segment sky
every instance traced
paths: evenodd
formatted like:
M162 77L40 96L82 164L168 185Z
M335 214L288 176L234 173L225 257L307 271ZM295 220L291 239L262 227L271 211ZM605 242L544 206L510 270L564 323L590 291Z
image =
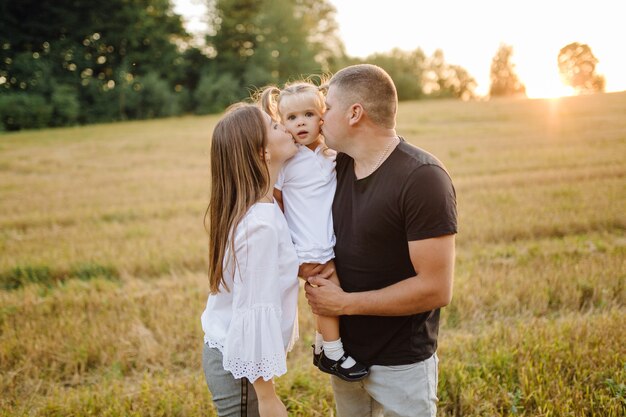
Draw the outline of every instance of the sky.
M524 0L383 0L329 0L337 9L336 17L347 54L356 57L365 57L373 53L389 51L395 47L408 51L420 48L429 56L437 49L443 50L446 63L463 66L478 81L477 94L486 94L489 88L489 71L492 59L501 43L513 46L512 60L519 78L526 86L528 96L532 98L553 97L571 94L571 90L562 84L558 75L557 58L560 48L572 42L587 43L599 62L596 71L606 77L606 92L626 90L626 25L623 20L626 15L626 2L619 0ZM185 17L188 29L193 32L205 30L203 0L174 0L176 11Z

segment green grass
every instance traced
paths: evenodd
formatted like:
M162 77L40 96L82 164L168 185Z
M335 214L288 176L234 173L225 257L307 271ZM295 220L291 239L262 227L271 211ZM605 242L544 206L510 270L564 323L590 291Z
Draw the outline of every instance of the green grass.
M182 118L3 134L0 138L0 416L215 416L200 367L202 338L199 317L206 301L205 261L207 242L202 220L208 199L208 144L217 117L186 117ZM626 263L626 117L626 92L552 100L501 100L486 102L429 101L400 104L397 131L411 142L436 154L450 170L458 193L459 224L454 299L443 311L440 341L439 416L622 416L626 411L626 334L624 330ZM277 390L293 416L332 416L334 404L328 378L311 366L312 319L304 298L300 300L301 340L289 357L289 372L277 380Z
M106 265L90 264L81 264L70 268L70 270L52 270L47 266L34 266L30 265L22 266L17 266L10 270L0 274L0 288L6 290L16 289L29 284L39 284L49 286L60 283L68 279L79 279L84 281L99 277L103 277L109 279L114 280L119 278L119 274L115 268Z

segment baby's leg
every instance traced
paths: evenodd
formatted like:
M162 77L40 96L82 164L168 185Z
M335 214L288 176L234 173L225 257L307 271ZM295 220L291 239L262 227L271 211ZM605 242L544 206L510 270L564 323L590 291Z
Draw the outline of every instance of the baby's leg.
M323 341L329 342L330 341L336 341L340 339L339 326L339 318L335 316L316 316L316 331L323 336ZM304 263L299 266L299 276L306 280L308 278L322 272L328 264L328 262L323 264L315 263ZM337 275L334 272L328 279L339 286L340 286ZM321 348L317 342L316 345L316 352L318 355Z
M357 381L366 377L369 372L366 366L358 362L344 350L340 336L339 325L339 318L336 316L317 316L317 324L321 332L323 348L314 352L314 362L318 367L322 371L336 376L347 381Z
M323 371L337 376L347 381L356 381L362 379L368 374L367 368L363 365L359 363L347 353L344 350L340 335L339 326L339 317L335 316L320 316L316 315L316 332L314 350L314 363ZM322 273L322 271L329 271L325 268L334 266L328 263L321 265L305 264L301 265L300 272L308 272L315 271L313 275ZM340 287L337 275L333 269L333 273L327 278ZM301 274L305 280L312 275ZM304 269L303 265L307 265Z
M317 329L322 335L324 341L326 342L335 341L340 339L339 324L339 318L336 316L321 316L317 315L316 318L317 325Z
M302 279L306 281L309 277L317 275L323 268L324 264L314 263L303 263L299 265L298 276ZM318 315L314 315L315 317L315 335L313 349L314 347L314 359L313 361L316 366L317 363L317 359L321 353L323 346L323 338Z

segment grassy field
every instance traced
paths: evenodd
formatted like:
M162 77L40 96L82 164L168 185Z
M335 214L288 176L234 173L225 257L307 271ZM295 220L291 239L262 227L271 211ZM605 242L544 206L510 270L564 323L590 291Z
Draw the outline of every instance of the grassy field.
M215 416L201 370L202 333L199 319L208 293L205 271L206 235L201 222L208 199L208 143L216 117L184 118L26 132L0 135L0 416ZM626 92L553 100L508 100L485 102L430 101L401 104L397 131L411 142L436 154L447 166L456 185L460 220L454 300L444 311L440 335L439 416L623 416L626 412L626 210ZM300 304L301 340L289 358L289 373L277 380L278 390L293 416L334 416L333 398L327 377L310 365L311 316L303 296Z

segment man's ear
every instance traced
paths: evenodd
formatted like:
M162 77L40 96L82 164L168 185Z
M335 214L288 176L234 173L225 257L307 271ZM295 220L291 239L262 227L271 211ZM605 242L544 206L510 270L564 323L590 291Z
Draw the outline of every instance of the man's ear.
M351 125L353 125L357 123L363 118L364 114L364 110L361 104L357 103L355 103L350 107L349 112L350 112L349 123Z

